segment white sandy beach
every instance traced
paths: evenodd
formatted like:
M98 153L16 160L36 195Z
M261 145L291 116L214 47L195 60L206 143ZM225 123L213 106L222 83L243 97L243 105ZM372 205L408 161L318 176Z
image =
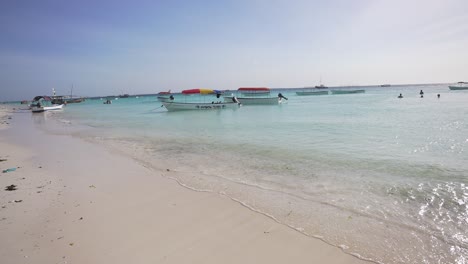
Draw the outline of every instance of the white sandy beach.
M112 153L101 146L97 146L69 136L48 135L35 128L29 113L13 114L9 128L0 131L0 159L7 159L0 163L0 169L17 168L14 172L0 173L0 258L2 263L227 263L362 263L365 262L317 239L308 237L265 216L255 212L228 198L218 194L192 191L170 179L171 174L177 174L177 165L168 165L165 171L156 171L149 169L127 157ZM14 184L18 188L14 191L6 191L5 187Z

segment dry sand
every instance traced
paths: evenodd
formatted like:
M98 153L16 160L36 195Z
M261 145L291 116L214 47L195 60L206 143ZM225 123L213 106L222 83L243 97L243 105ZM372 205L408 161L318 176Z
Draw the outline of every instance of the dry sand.
M8 159L0 163L0 169L18 168L14 171L0 174L0 262L9 264L24 263L217 263L365 263L355 257L344 253L339 249L314 238L308 237L269 218L253 211L226 197L214 193L196 192L183 187L169 177L177 173L177 167L169 166L163 171L155 171L147 168L127 157L112 153L101 146L97 146L69 136L48 135L34 127L27 113L14 115L9 129L0 130L0 159ZM18 186L16 191L4 191L5 187L12 184Z

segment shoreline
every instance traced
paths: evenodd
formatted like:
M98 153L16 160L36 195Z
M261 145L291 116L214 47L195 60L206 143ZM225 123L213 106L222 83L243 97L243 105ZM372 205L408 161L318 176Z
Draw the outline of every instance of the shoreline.
M2 259L9 263L151 263L157 262L178 263L308 263L312 262L333 263L368 263L318 239L306 236L289 227L276 222L271 218L251 210L230 198L214 193L192 191L171 178L171 174L177 173L176 169L169 167L164 171L147 168L128 157L111 152L103 147L69 136L49 135L35 127L28 113L14 114L9 130L0 131L1 158L8 160L0 163L2 170L8 167L17 167L16 171L0 174L1 193L0 224L1 237L0 244ZM17 185L17 191L5 191L4 187L11 184Z

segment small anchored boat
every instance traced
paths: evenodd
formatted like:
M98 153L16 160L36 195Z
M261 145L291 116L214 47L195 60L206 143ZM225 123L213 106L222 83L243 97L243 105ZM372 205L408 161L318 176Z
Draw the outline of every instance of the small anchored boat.
M171 96L173 99L173 96L171 94L171 90L167 90L169 91L162 91L157 94L157 100L161 102L166 102L171 100Z
M171 90L170 89L167 91L162 91L157 94L158 95L167 95L171 94Z
M468 82L459 82L455 85L450 85L449 88L451 90L468 90Z
M242 87L237 90L240 95L236 97L239 102L244 105L273 105L281 103L283 100L287 100L287 98L283 96L279 92L278 96L271 96L270 89L265 87ZM233 96L229 97L224 97L226 101Z
M169 111L197 110L211 110L230 109L234 109L238 108L240 104L236 97L231 97L230 101L217 101L213 100L210 102L188 102L187 103L187 98L183 98L186 100L185 102L178 102L174 101L174 97L171 96L169 101L162 102L163 106ZM220 94L215 92L214 90L208 89L191 89L182 91L182 94L187 96L192 95L209 95L213 96L214 95L216 99L220 98ZM211 97L210 100L215 98ZM202 98L206 100L208 98Z
M53 110L59 110L63 108L64 104L51 104L51 98L47 96L35 96L30 106L31 107L31 111L35 113L39 112L43 112Z

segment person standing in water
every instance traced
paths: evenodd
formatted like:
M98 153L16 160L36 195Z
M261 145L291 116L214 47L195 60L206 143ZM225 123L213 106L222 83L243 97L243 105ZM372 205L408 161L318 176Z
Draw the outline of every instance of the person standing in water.
M397 97L399 98L403 98L402 94L400 93L401 94Z

